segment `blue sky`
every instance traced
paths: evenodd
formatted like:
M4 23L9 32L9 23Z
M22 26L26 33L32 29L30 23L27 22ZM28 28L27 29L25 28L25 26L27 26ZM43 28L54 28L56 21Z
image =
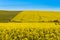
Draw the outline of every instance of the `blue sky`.
M60 10L60 0L0 0L0 10Z

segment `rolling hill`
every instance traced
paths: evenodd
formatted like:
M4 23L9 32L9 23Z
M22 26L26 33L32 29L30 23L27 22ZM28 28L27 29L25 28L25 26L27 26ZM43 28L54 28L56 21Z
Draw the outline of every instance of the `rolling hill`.
M60 12L48 11L4 11L0 10L0 22L15 22L19 23L17 22L22 23L34 23L47 22L51 22L55 20L56 21L60 21Z
M60 20L60 12L47 11L25 11L21 12L20 14L20 12L10 21L14 22L25 23L32 23L45 22L51 22L56 21L56 22Z

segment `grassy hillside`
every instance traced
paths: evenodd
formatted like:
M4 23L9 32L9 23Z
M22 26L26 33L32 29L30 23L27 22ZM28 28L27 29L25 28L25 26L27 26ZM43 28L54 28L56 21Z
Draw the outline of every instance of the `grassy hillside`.
M8 22L20 12L18 11L0 11L0 22Z
M56 21L60 20L60 12L47 11L24 11L20 13L14 17L11 21L16 22L28 23L32 22L31 23L39 22L43 22L54 21L55 20Z

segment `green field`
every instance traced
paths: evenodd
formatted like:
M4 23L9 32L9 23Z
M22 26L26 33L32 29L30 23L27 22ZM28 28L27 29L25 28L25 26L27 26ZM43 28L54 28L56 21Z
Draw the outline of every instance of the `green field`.
M8 22L20 12L21 11L1 11L0 9L0 22Z

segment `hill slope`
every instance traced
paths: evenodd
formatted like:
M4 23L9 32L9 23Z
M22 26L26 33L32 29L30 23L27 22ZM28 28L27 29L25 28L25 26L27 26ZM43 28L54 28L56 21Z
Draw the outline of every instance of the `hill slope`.
M60 20L60 12L56 12L48 11L24 11L20 13L14 17L11 21L16 22L28 23L29 22L33 23L36 22L45 22L57 20Z
M8 22L15 16L16 16L19 11L1 11L0 9L0 22Z

